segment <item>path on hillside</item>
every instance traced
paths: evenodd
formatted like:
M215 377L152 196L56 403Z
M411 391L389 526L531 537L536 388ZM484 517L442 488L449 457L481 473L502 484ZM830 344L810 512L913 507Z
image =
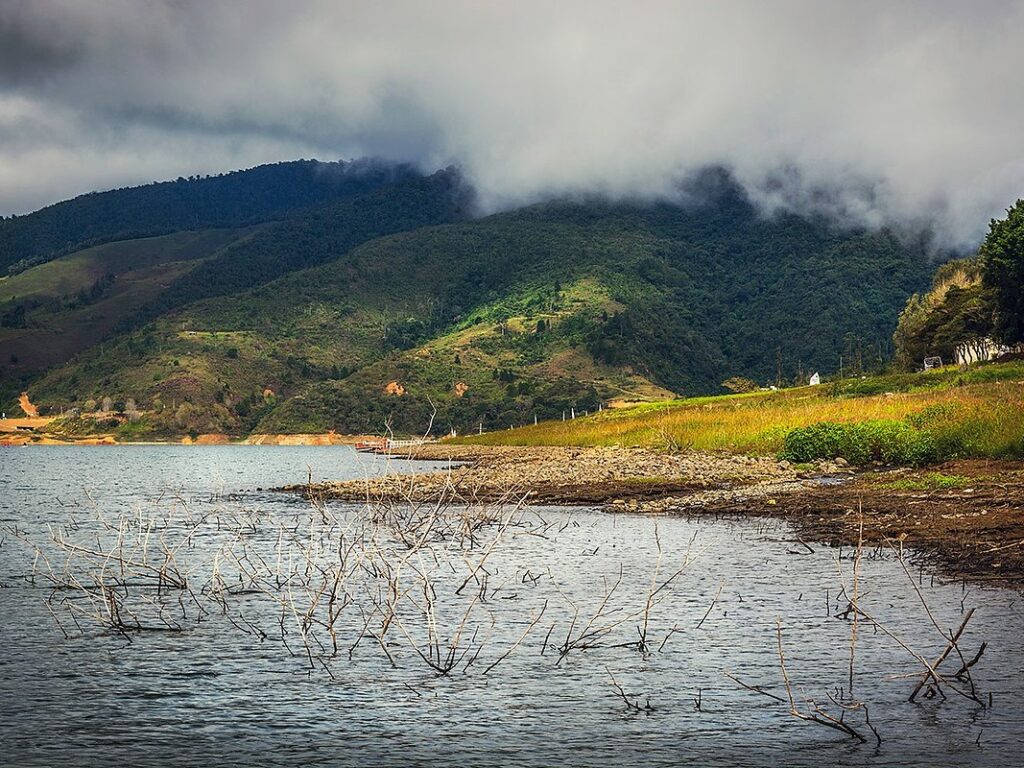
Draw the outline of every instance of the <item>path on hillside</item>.
M27 417L32 418L38 418L39 416L38 410L36 406L32 404L28 396L27 392L22 392L19 397L19 404Z

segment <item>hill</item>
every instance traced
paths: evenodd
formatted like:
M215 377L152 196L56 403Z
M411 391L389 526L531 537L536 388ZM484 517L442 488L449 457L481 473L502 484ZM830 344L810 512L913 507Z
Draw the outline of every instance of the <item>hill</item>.
M351 162L326 162L303 160L254 167L247 170L213 176L183 178L142 186L83 195L45 208L28 215L0 218L0 272L15 273L46 260L101 243L165 234L182 230L240 227L282 218L291 213L332 200L359 195L382 185L420 176L413 168L371 160Z
M164 293L130 329L41 376L30 388L33 400L51 407L93 407L104 398L135 401L145 413L131 428L136 433L287 431L378 431L418 432L433 418L434 431L503 427L598 408L605 403L720 391L720 382L736 374L771 383L835 369L844 354L847 365L866 367L883 359L898 311L908 295L925 285L932 268L922 248L901 242L887 232L838 230L823 221L790 216L764 217L728 184L704 196L702 205L614 203L598 200L547 203L475 220L464 220L469 197L452 171L440 176L379 188L377 204L364 203L368 195L296 215L229 246L178 280L179 294Z
M105 338L111 331L179 278L228 244L243 241L254 234L256 227L178 232L170 235L111 243L82 250L28 269L12 277L0 280L0 369L4 381L12 383L31 373L62 363Z

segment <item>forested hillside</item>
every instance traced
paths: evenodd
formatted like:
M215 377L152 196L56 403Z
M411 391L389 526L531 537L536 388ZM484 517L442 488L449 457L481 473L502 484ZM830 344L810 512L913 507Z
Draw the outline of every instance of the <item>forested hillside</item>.
M501 427L609 403L719 391L722 380L739 374L766 384L835 369L844 353L849 364L867 367L886 355L896 317L907 296L924 286L932 268L923 250L884 232L848 231L794 216L763 217L729 184L691 205L611 203L599 200L547 203L475 220L464 220L471 202L455 171L403 181L290 218L215 253L150 300L130 328L30 383L32 398L45 406L92 410L106 398L115 403L132 400L144 415L130 426L133 433L288 431L419 431L434 417L435 431Z
M456 170L448 169L426 177L415 177L392 182L314 209L305 215L286 220L223 250L213 258L178 279L142 310L141 317L152 317L169 310L207 297L227 295L264 284L287 273L336 259L360 243L390 234L468 217L472 203L471 193Z
M0 217L0 273L14 273L60 255L104 242L160 235L180 230L237 227L280 218L293 211L304 209L326 201L358 195L388 183L419 176L412 168L370 160L351 162L326 162L304 160L259 166L248 170L214 176L185 178L143 186L83 195L24 216Z

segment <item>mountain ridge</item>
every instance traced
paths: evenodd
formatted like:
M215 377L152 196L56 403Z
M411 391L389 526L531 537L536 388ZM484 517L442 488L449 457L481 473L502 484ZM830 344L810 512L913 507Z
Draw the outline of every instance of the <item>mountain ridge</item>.
M386 183L422 175L410 166L387 163L374 158L352 161L297 160L257 166L224 174L197 176L85 194L41 208L29 214L0 217L0 269L12 274L56 256L108 242L161 235L180 230L245 226L271 220L334 198L355 195Z
M274 431L418 431L433 417L437 430L506 426L597 407L630 391L648 399L719 391L721 381L736 374L776 384L837 366L839 354L883 363L897 314L909 295L927 285L933 266L923 245L905 242L888 232L836 228L824 221L785 214L766 218L717 170L696 183L697 203L555 200L473 219L473 193L455 168L391 181L291 214L209 254L123 317L116 334L35 377L7 363L0 371L6 398L27 387L35 401L53 409L88 411L100 400L134 401L145 416L130 429L139 434ZM0 327L0 365L9 348ZM30 325L41 322L32 309L22 318ZM0 312L18 309L8 300Z

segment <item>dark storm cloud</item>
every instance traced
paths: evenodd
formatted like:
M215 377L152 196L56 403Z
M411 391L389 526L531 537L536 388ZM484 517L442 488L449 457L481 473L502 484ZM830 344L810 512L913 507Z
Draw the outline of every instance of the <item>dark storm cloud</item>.
M459 162L493 208L559 193L597 192L650 196L677 194L677 181L705 166L727 166L766 209L814 210L869 224L931 224L952 245L975 243L986 221L1024 192L1024 89L1020 89L1022 2L889 2L831 3L808 0L706 2L358 2L35 0L0 3L0 211L20 211L85 190L302 156L332 158L374 154L430 166Z
M53 75L72 66L82 53L82 47L79 41L45 23L44 19L29 12L28 3L13 0L10 5L0 9L0 87L13 88L38 84Z

